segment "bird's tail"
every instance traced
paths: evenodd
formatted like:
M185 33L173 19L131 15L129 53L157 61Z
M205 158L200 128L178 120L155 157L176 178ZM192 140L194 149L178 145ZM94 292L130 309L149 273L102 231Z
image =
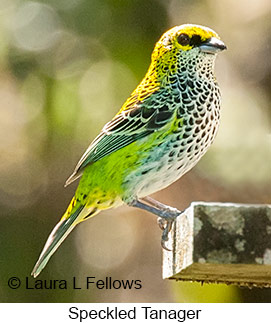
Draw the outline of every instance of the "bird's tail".
M60 221L55 227L49 236L44 247L36 264L31 274L34 278L37 277L46 265L51 257L64 240L68 235L74 228L89 212L86 208L82 205L76 208L74 204L74 198L69 207L64 215Z

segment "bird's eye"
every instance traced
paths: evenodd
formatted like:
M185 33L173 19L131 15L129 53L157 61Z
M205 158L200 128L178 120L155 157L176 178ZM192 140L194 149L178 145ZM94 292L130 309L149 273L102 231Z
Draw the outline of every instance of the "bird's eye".
M179 35L177 39L178 43L183 46L189 45L190 41L190 37L187 34L183 33Z

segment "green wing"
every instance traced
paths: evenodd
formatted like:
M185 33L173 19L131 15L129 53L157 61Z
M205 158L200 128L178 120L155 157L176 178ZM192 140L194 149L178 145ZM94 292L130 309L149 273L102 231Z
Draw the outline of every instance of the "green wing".
M148 100L148 101L137 103L133 108L123 111L105 125L101 132L90 145L79 161L72 175L68 179L65 184L65 187L82 175L82 172L87 165L91 164L116 151L158 130L167 124L172 119L173 113L168 104L164 104L159 100ZM153 103L158 103L157 108Z

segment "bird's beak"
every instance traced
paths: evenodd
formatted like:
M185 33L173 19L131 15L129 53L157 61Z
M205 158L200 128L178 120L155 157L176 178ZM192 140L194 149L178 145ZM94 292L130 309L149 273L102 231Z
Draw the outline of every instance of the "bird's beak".
M211 37L201 44L199 47L200 48L202 52L213 54L214 54L220 51L227 49L226 45L220 40L219 39L215 37Z

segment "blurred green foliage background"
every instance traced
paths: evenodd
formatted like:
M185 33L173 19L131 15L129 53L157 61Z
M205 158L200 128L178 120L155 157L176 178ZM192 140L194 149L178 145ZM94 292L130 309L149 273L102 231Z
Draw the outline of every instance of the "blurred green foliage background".
M102 127L115 114L146 72L154 44L165 30L175 25L190 23L206 25L217 31L229 49L217 58L216 70L223 97L222 124L214 145L198 165L188 174L169 188L156 194L155 198L183 210L194 200L254 203L270 203L271 189L271 137L270 133L271 103L271 2L264 0L253 1L213 0L47 0L42 1L0 0L0 208L0 278L0 301L5 302L267 302L271 300L271 290L243 289L221 285L207 285L163 281L161 277L161 262L160 233L153 215L125 207L102 213L77 228L60 248L39 278L44 279L70 279L75 275L79 281L88 276L95 276L100 279L110 275L113 279L142 279L143 288L139 290L41 290L9 289L6 282L10 276L17 276L22 279L30 273L48 235L65 210L76 188L76 183L64 189L63 184L86 148Z

